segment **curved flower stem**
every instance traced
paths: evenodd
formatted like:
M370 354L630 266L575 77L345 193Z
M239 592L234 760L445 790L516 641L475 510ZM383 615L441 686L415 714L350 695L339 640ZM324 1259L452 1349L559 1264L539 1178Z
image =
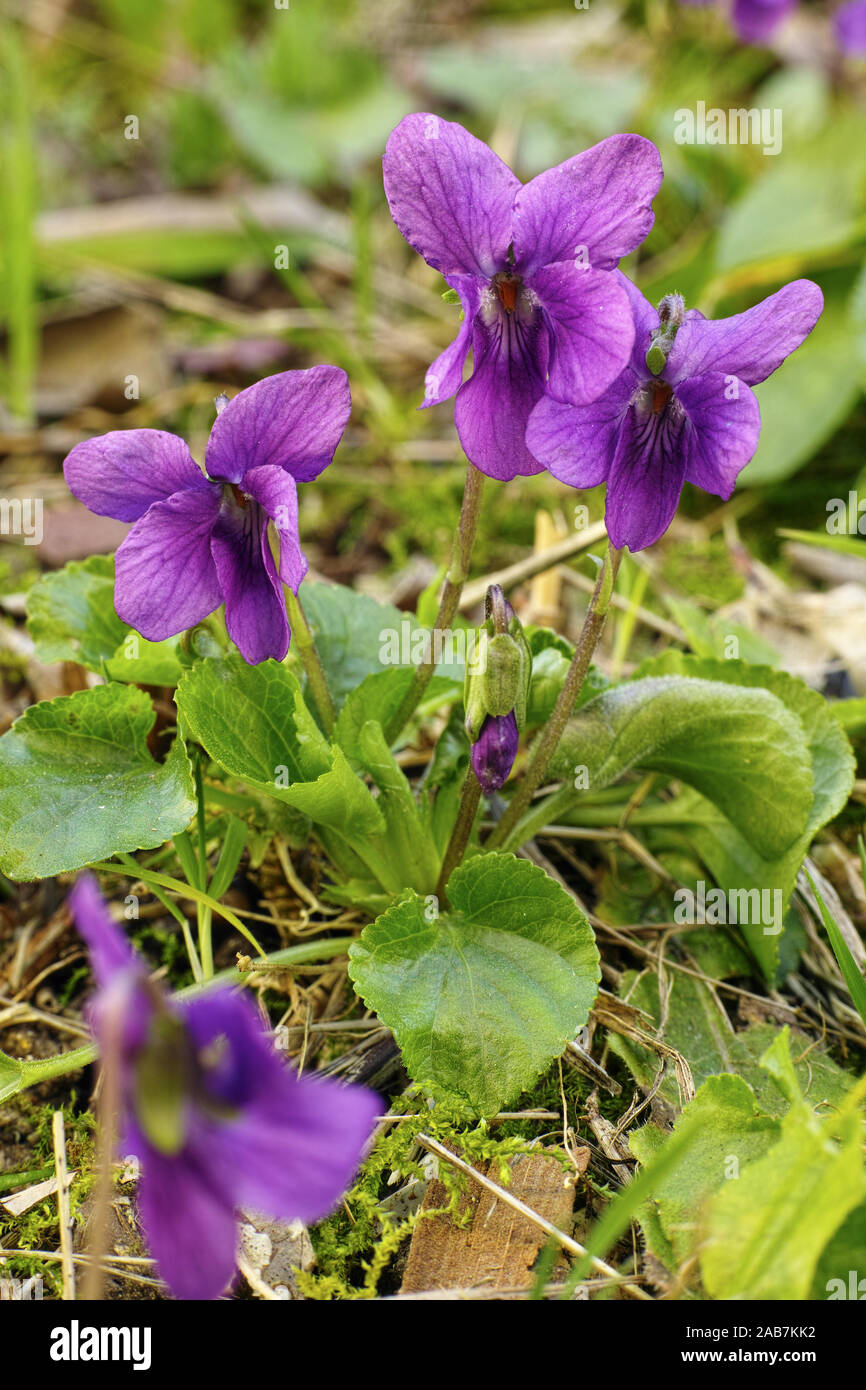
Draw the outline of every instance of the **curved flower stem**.
M336 721L336 709L316 647L314 639L297 596L287 587L285 592L289 620L293 639L297 645L312 694L326 734L330 735Z
M574 656L552 714L535 746L523 777L504 815L485 842L485 849L497 848L507 841L529 805L534 793L541 784L566 724L572 713L604 626L622 553L608 543L608 550L597 580Z
M433 633L449 630L456 616L463 587L469 573L480 507L484 475L468 461L462 505L450 563L441 595ZM416 708L435 670L435 644L432 644L430 658L416 667L413 679L403 700L385 732L388 743L393 743Z
M444 857L435 893L441 902L447 902L445 890L452 871L461 862L474 825L481 797L481 786L471 765L463 785L458 813Z

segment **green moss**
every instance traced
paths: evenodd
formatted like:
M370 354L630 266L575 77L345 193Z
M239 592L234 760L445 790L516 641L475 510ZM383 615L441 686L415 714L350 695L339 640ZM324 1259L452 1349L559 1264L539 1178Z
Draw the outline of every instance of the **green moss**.
M507 1121L494 1127L476 1117L457 1100L438 1101L431 1111L420 1087L411 1087L393 1103L393 1111L412 1117L392 1125L375 1144L355 1184L339 1210L311 1232L317 1259L317 1271L298 1275L299 1286L305 1297L320 1300L355 1300L375 1297L382 1279L414 1229L419 1214L395 1220L379 1204L405 1182L426 1176L420 1160L423 1154L416 1141L419 1131L458 1148L462 1156L474 1166L493 1160L499 1166L494 1178L505 1187L511 1182L510 1157L536 1149L543 1133L545 1151L570 1171L571 1162L564 1149L552 1144L548 1126L536 1121ZM562 1111L559 1070L555 1066L541 1079L532 1093L522 1097L521 1108ZM468 1182L458 1171L442 1163L438 1174L449 1196L446 1207L424 1213L428 1218L445 1209L458 1223L471 1221L471 1212L458 1210ZM573 1125L586 1093L581 1076L569 1069L563 1072L562 1083ZM390 1186L388 1180L396 1172L400 1179Z
M92 1186L93 1175L95 1118L88 1112L80 1113L75 1110L76 1098L74 1090L63 1108L68 1168L76 1173L69 1188L70 1211L73 1225L80 1220L82 1206ZM57 1198L51 1195L18 1217L0 1214L0 1246L22 1250L54 1251L59 1247ZM20 1279L40 1276L43 1281L43 1297L60 1297L62 1293L62 1276L59 1262L22 1254L9 1256L2 1267L2 1277ZM53 1145L52 1126L55 1106L39 1106L32 1135L32 1168L53 1163Z

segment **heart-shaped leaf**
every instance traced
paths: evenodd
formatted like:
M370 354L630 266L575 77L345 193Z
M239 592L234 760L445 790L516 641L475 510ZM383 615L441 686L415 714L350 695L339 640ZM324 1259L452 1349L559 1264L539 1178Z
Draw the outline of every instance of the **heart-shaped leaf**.
M435 900L409 892L365 929L350 950L350 973L362 998L394 1032L410 1074L418 1081L465 1097L482 1114L493 1114L533 1083L586 1021L597 990L599 959L592 928L572 897L536 865L508 854L490 853L474 857L455 870L446 886L450 907L439 911Z
M196 809L190 766L182 740L176 740L163 764L155 762L145 742L156 717L150 697L136 687L113 683L31 706L0 739L0 870L17 880L46 877L117 853L155 847L187 827Z
M45 575L30 590L27 597L28 626L39 659L45 662L74 661L112 680L153 685L176 685L182 670L177 653L177 638L157 643L149 642L120 620L114 609L114 557L97 555L80 562L71 562L62 569Z

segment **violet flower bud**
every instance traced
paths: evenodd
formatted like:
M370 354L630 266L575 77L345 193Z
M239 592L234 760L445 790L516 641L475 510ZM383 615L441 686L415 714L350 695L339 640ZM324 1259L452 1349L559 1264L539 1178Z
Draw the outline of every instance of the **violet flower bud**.
M473 770L484 792L488 794L498 790L506 781L514 764L519 742L519 737L516 717L513 710L504 716L488 716L483 724L479 738L472 744L471 755Z

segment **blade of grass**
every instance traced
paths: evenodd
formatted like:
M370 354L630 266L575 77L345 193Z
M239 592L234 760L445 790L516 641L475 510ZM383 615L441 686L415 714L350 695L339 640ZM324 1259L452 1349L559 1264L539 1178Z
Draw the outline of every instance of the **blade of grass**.
M699 1123L687 1121L688 1111L686 1109L676 1131L672 1134L658 1154L611 1202L586 1241L586 1254L572 1267L561 1298L567 1302L576 1288L588 1274L593 1258L603 1259L613 1247L637 1215L642 1205L651 1198L659 1183L679 1161L692 1142L699 1128Z
M860 972L848 946L834 919L825 904L815 883L807 873L806 875L819 906L831 947L853 1002L861 1018L866 1026L866 981ZM863 857L862 836L860 842L861 857Z
M132 861L133 867L101 862L92 863L86 866L95 872L105 874L117 874L125 872L128 876L135 877L148 884L160 886L176 893L181 897L191 899L197 903L202 903L230 923L254 948L263 959L267 958L263 949L251 932L235 914L207 894L180 880L146 869Z
M219 859L209 886L209 894L219 901L228 889L237 870L247 839L247 825L236 817L229 817L226 831Z
M36 180L34 146L31 126L29 82L26 57L17 26L10 22L0 33L0 68L4 75L0 108L0 227L3 250L3 314L7 323L8 349L6 394L11 412L25 423L32 421L32 392L38 354L34 226Z

